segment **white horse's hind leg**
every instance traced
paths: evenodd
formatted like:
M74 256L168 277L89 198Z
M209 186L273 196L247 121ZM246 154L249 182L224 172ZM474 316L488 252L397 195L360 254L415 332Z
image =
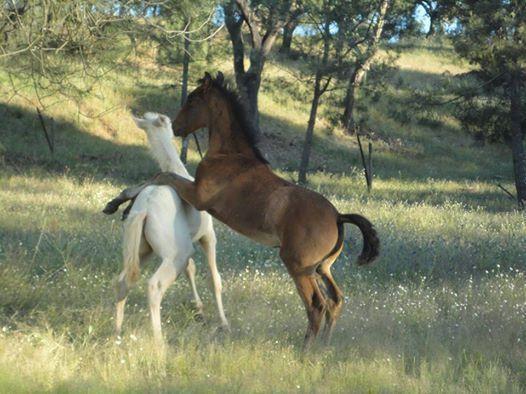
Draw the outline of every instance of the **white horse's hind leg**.
M191 258L189 258L188 263L186 269L186 274L190 282L195 303L198 314L203 315L203 304L201 299L198 293L195 280L196 270L195 261Z
M126 272L124 269L119 275L117 280L116 289L116 303L115 326L115 331L118 337L121 333L124 315L124 311L128 293L130 289L128 286L126 278ZM141 238L141 242L139 252L141 266L150 256L152 251L149 245L144 238Z
M163 296L166 291L180 273L185 267L187 263L187 257L184 259L177 259L163 258L161 265L149 281L148 291L150 312L153 330L155 340L162 343L161 323L160 308Z
M212 230L207 234L200 239L199 241L206 255L210 270L212 278L213 288L221 323L224 328L229 328L229 324L224 312L223 304L222 299L222 287L221 278L217 268L216 259L216 239L215 234Z
M118 278L116 291L117 295L116 304L115 329L116 335L120 335L124 316L124 310L128 292L128 287L126 281L126 273L123 271Z

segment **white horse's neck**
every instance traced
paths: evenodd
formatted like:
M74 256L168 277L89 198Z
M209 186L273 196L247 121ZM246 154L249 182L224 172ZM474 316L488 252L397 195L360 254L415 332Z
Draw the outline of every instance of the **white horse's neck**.
M171 135L160 133L147 133L150 147L154 157L160 166L162 171L172 172L185 177L193 179L180 159L177 150L172 142Z

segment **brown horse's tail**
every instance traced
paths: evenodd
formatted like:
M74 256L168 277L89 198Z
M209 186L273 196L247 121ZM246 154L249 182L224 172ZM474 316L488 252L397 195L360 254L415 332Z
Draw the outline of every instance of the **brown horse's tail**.
M343 223L351 223L357 226L361 230L363 238L363 246L362 251L357 261L358 265L363 265L371 263L379 256L380 242L377 233L372 224L369 220L362 216L357 214L340 214L338 218L338 225L339 229L343 227Z

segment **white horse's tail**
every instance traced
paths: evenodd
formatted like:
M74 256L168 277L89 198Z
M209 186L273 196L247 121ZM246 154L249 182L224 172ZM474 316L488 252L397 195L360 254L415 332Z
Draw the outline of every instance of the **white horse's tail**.
M146 218L146 212L143 211L129 216L124 223L123 248L123 260L125 276L127 285L130 286L134 284L139 278L140 272L140 258L139 254L141 239L143 231L144 222Z

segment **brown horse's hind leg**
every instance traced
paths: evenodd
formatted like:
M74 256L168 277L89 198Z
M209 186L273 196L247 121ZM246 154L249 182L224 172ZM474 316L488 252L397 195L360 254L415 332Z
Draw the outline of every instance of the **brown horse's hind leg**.
M307 350L311 345L318 333L324 316L326 311L326 301L324 296L319 287L315 274L304 274L302 275L294 276L295 283L306 309L308 320L308 325L304 342L304 350Z
M333 278L330 268L339 255L342 248L339 248L334 254L328 257L325 261L321 263L317 270L317 271L320 276L319 280L326 297L327 303L325 325L323 333L323 338L326 344L329 344L335 324L341 313L341 310L343 306L343 294Z
M327 300L327 304L325 325L323 334L324 343L329 344L335 324L341 313L341 310L343 306L343 294L334 280L330 271L326 272L320 272L320 281L323 281L326 290Z

